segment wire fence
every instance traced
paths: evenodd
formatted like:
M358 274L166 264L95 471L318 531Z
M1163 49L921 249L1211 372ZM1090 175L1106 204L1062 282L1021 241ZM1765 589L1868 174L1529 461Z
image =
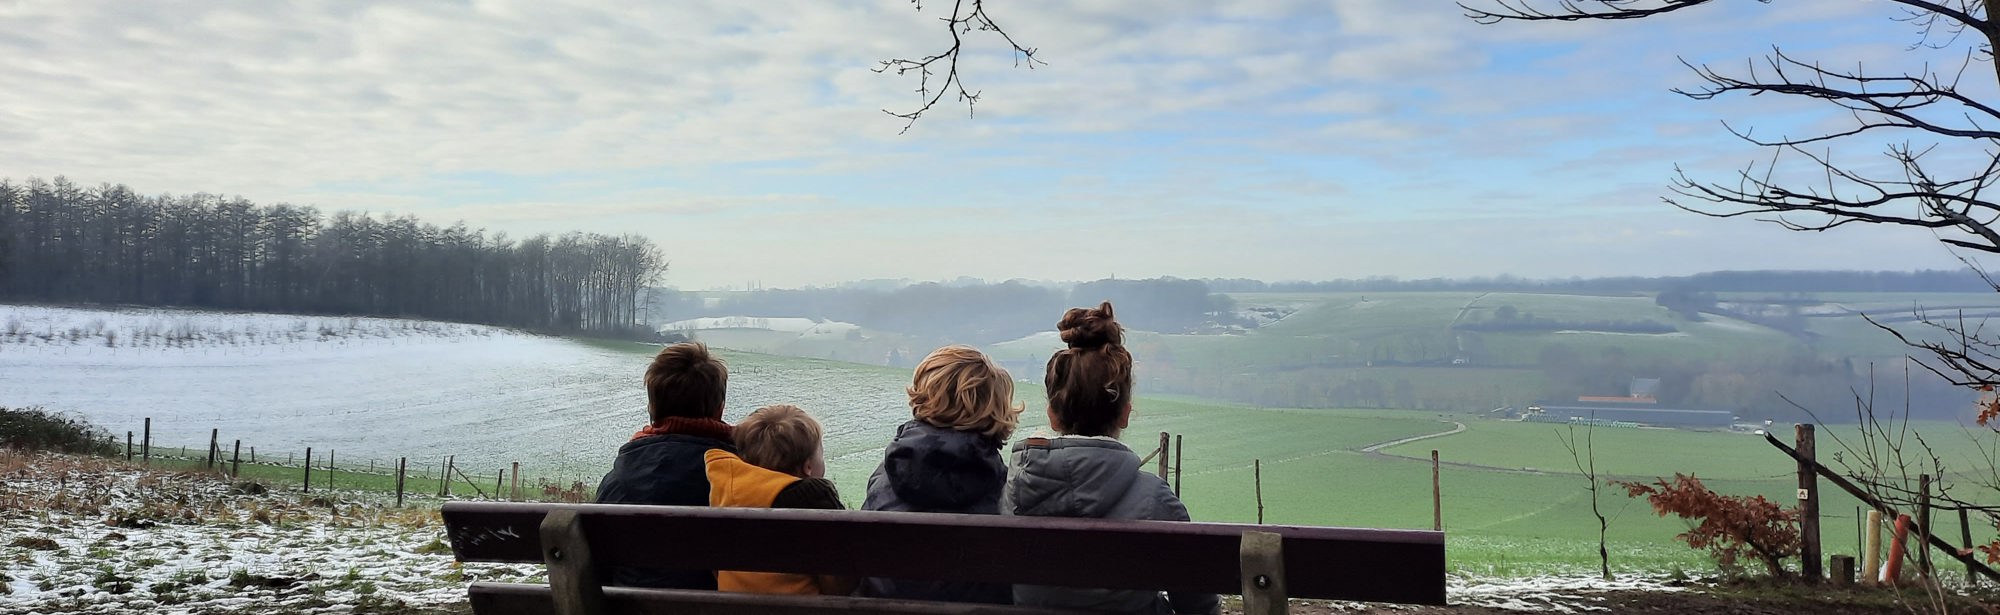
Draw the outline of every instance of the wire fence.
M112 435L112 446L122 451L127 461L167 469L212 472L236 479L252 480L288 488L295 485L302 493L340 489L394 493L399 506L408 497L463 498L498 500L583 502L591 497L591 487L578 479L566 483L541 475L526 477L521 462L510 462L494 468L475 468L459 462L456 455L433 453L389 459L364 455L343 455L336 449L307 447L280 451L221 437L220 429L211 429L210 442L204 446L157 446L152 437L153 421L148 417L138 430L125 432L123 441Z

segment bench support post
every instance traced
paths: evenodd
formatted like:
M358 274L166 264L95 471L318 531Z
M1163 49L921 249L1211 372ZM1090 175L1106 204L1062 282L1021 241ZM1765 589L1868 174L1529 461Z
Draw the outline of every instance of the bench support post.
M606 612L602 583L592 559L591 551L576 511L565 509L548 512L539 526L543 552L557 615L600 615Z
M1282 535L1270 532L1247 531L1242 535L1240 551L1240 566L1244 615L1281 615L1288 612L1288 595L1285 582Z

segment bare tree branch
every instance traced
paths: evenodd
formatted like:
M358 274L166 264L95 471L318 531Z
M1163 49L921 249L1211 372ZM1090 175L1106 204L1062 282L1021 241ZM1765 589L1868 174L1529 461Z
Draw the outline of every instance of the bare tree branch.
M1560 0L1554 10L1538 9L1525 0L1498 0L1499 10L1480 9L1461 2L1459 5L1467 17L1483 24L1490 24L1505 21L1569 21L1638 19L1685 9L1709 3L1714 0ZM1766 3L1770 0L1757 0Z
M980 96L980 91L969 90L961 78L959 62L968 36L974 32L990 32L1000 37L1010 47L1017 66L1025 66L1030 69L1047 64L1037 57L1037 49L1019 44L987 14L983 0L954 0L950 16L941 18L951 38L951 45L943 51L918 58L895 58L880 61L874 71L878 73L892 73L899 76L916 73L919 83L917 91L921 103L916 109L901 113L885 109L884 113L907 120L900 133L906 133L916 121L935 106L948 94L955 94L957 101L965 103L970 117ZM943 63L943 81L933 84L937 73L933 67ZM922 0L910 0L917 10L922 11Z

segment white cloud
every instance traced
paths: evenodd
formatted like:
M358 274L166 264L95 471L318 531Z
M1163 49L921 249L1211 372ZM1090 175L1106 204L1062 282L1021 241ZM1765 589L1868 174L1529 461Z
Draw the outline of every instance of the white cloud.
M1884 61L1908 57L1854 32L1887 31L1892 44L1906 35L1877 11L1790 3L1701 11L1647 23L1474 25L1449 2L1302 0L1036 2L993 4L994 17L1050 64L1027 71L989 35L969 38L965 82L985 95L972 121L949 97L907 136L882 110L914 107L913 81L870 71L879 59L936 52L949 42L936 17L950 5L930 2L920 14L905 1L606 3L560 0L199 4L32 0L0 4L0 168L13 177L67 175L83 182L125 182L144 192L220 192L334 208L387 209L520 231L576 228L671 237L678 274L719 281L785 277L803 283L862 277L950 277L954 266L985 277L1089 277L1110 271L1067 274L1073 245L1120 273L1324 277L1522 263L1517 274L1582 262L1480 252L1480 233L1533 231L1462 230L1451 251L1411 250L1437 217L1483 211L1485 220L1567 215L1656 200L1674 161L1729 169L1754 152L1717 146L1715 118L1774 113L1773 128L1798 117L1796 108L1731 101L1697 104L1664 91L1691 81L1675 54L1734 61L1777 37L1818 44L1821 57ZM1318 234L1391 249L1396 259L1325 251ZM1245 237L1228 253L1180 248L1219 228ZM1379 268L1313 270L1288 258ZM963 255L951 261L909 258L927 250ZM950 246L991 244L992 254L969 255ZM1643 253L1602 259L1603 263L1644 262ZM1704 227L1685 241L1723 241ZM1348 237L1361 219L1378 235Z

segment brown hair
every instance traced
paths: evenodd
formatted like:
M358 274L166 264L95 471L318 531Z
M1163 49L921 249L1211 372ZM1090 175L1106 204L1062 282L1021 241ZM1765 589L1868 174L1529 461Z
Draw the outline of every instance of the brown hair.
M1112 305L1107 301L1094 308L1070 308L1057 325L1061 338L1069 347L1052 355L1047 365L1045 382L1050 413L1060 422L1064 433L1089 436L1116 435L1119 418L1131 402L1133 380L1131 355L1122 345L1122 327L1114 320Z
M804 468L821 446L822 426L801 409L791 405L771 405L756 410L734 427L733 435L740 457L748 463L774 471L797 474Z
M937 349L924 358L915 369L913 381L907 390L914 417L936 427L979 433L1004 442L1014 430L1022 407L1012 401L1014 388L1011 375L988 357L970 346L952 345Z
M667 346L658 353L646 370L644 380L647 393L649 417L655 424L668 417L710 418L720 419L725 403L728 372L723 362L711 355L705 345L697 342L685 342Z

